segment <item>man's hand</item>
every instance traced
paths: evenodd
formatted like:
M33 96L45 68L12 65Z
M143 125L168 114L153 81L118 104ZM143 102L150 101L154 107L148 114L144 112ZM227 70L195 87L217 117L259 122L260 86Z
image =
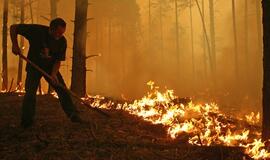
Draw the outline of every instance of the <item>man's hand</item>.
M60 83L59 82L57 78L57 74L58 74L61 63L60 61L56 61L53 66L52 72L51 73L52 81L53 85L57 85L56 86Z
M56 86L60 85L59 84L59 82L57 76L58 75L52 74L51 76L52 80L51 78L52 82L52 84Z
M21 53L19 46L17 44L13 44L12 47L12 52L15 54L13 55L17 55Z
M44 48L41 53L41 57L48 60L51 60L52 58L53 57L49 56L49 48Z

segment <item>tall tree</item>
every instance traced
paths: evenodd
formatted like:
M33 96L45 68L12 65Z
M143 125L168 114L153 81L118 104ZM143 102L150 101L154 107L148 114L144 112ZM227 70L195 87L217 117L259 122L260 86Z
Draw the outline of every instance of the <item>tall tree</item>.
M217 83L215 82L216 70L216 46L215 29L215 19L214 4L214 0L209 0L209 5L210 17L209 15L210 19L210 29L211 45L211 53L212 57L213 71L214 83Z
M252 78L249 76L251 76L249 72L250 71L249 56L249 45L248 47L249 42L248 37L249 39L249 28L248 23L249 25L248 16L249 11L249 7L248 3L251 1L245 0L244 3L244 37L245 35L244 42L244 47L245 59L246 71L245 69L246 76L245 74L246 78L246 86L249 86L251 84L249 79Z
M263 14L263 42L264 46L263 57L263 68L264 72L263 79L263 114L262 121L263 119L262 133L262 137L265 141L266 140L270 139L270 97L269 99L270 95L270 11L270 1L268 0L262 0Z
M3 11L3 19L2 42L2 80L3 78L2 85L2 90L7 90L8 84L8 69L7 52L7 30L8 14L8 0L4 0Z
M32 5L33 1L31 0L29 0L29 7L30 13L31 23L34 23L33 10Z
M174 0L175 12L175 27L176 33L175 31L176 36L175 34L176 38L176 52L177 64L177 68L181 67L179 66L180 64L180 48L179 44L180 46L179 41L179 22L178 18L179 20L178 5L178 0Z
M208 51L207 53L207 46L206 48L207 43L206 42L206 38L207 34L203 31L205 30L206 31L206 29L204 29L204 27L202 27L202 32L203 38L202 36L203 45L202 43L203 47L203 62L204 70L205 82L207 82L208 74L208 67L207 67L208 65L207 64L208 60L207 55ZM206 25L204 23L205 19L205 0L202 0L201 3L201 18L204 26ZM196 3L199 9L199 5L197 0Z
M40 4L40 0L37 0L36 13L36 20L38 24L41 16L40 15L40 11L41 5Z
M258 39L258 51L261 52L262 52L262 31L261 16L261 8L260 1L258 0L256 0L256 13L257 27L258 37L257 35Z
M88 0L76 0L75 3L75 22L74 31L73 48L72 69L72 73L71 90L78 94L80 96L85 96L86 92L86 50L87 30L87 16L88 4Z
M57 4L58 0L50 0L50 19L52 20L56 18L57 16ZM48 88L48 94L52 93L53 91L53 89L49 83ZM41 89L41 84L39 85L40 87Z
M190 26L191 42L191 46L192 62L192 72L194 79L196 79L195 68L195 64L194 49L194 39L193 24L193 20L192 5L192 0L190 0L189 3L190 20Z
M238 41L237 32L236 17L236 13L235 0L232 0L232 11L233 27L234 43L234 61L235 65L234 63L235 67L235 76L237 79L239 74L238 71L239 73L238 56Z
M50 0L50 11L51 19L53 19L57 17L57 4L58 0Z
M152 2L151 0L148 0L148 46L150 50L151 48L151 44L152 36L151 32L152 32L151 28L152 22L151 12Z
M206 42L206 46L209 59L210 70L213 76L214 71L213 66L213 58L211 54L210 40L209 39L207 32L205 19L204 16L205 18L204 13L204 0L202 4L203 11L200 7L198 0L195 0L196 4L197 7L199 12L202 23L202 25L204 36ZM206 55L205 58L207 57Z
M20 88L21 88L22 76L23 65L23 61L21 57L19 57L18 71L17 80L17 84L19 87ZM25 8L25 2L26 1L22 0L20 2L20 23L22 24L24 23L25 11L24 6ZM24 47L24 39L21 35L20 44L21 52L23 55Z
M164 43L163 28L163 3L161 3L165 1L163 0L159 0L159 15L160 29L160 39L161 47L160 45L161 49L161 57L163 60L164 56Z

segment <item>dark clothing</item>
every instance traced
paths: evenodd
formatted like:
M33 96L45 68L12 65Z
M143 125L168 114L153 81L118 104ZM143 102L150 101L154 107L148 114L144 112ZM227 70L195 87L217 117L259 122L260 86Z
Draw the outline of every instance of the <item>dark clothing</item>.
M30 45L27 58L36 64L43 69L47 71L51 71L52 67L56 60L57 61L64 61L65 59L66 54L67 42L64 36L57 40L54 39L49 33L49 27L47 26L36 24L18 24L17 27L17 33L23 36L28 40ZM41 54L44 48L49 48L49 55L53 58L49 60L42 58ZM27 64L26 67L26 71L27 71L32 68L33 69L30 65L31 64Z
M31 70L27 72L25 84L25 91L26 91L23 102L22 107L21 125L24 126L29 126L33 124L35 112L36 98L36 92L38 88L42 75L36 70ZM77 113L76 109L69 94L64 90L60 87L55 87L54 85L54 88L59 98L60 103L64 111L69 118L75 117L78 116ZM57 77L59 81L59 83L66 87L65 83L60 73L58 71ZM45 79L48 81L47 77Z
M49 27L41 25L33 24L19 24L17 28L17 33L23 36L28 40L30 45L28 55L28 59L32 61L49 74L50 74L53 66L56 61L61 61L65 60L66 49L67 45L66 39L63 37L57 40L50 36L49 31ZM25 84L25 90L26 92L23 100L22 109L21 126L26 127L31 126L34 120L36 100L36 93L42 74L34 68L29 64L27 64L26 69L27 72ZM69 118L78 117L76 109L68 92L61 88L51 84L54 88L57 93L60 102L64 111ZM49 54L52 58L50 60L42 58L41 53L44 48L49 48ZM57 77L61 85L66 86L64 81L59 71ZM50 80L44 77L49 83Z

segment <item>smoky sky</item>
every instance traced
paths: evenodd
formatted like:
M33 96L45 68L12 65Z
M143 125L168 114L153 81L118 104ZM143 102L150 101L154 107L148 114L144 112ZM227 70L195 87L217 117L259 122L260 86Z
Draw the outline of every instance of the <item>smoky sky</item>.
M176 23L175 0L152 0L150 6L148 0L91 0L88 9L88 17L93 19L88 21L87 55L102 55L87 60L87 90L89 94L98 94L119 99L133 99L142 97L148 89L146 83L150 80L154 81L163 90L167 88L175 90L175 94L181 97L191 97L196 101L201 101L205 102L214 101L226 108L251 108L259 111L261 103L262 74L261 13L260 4L254 0L250 0L247 5L243 0L236 0L236 21L237 51L235 47L231 1L225 0L214 0L214 14L216 54L215 62L216 66L215 75L211 70L208 48L206 38L211 42L209 1L198 0L200 8L204 15L205 34L197 5L194 0L190 5L190 1L178 0L178 15ZM61 71L69 87L71 75L73 36L75 5L75 0L59 0L57 7L57 16L65 19L68 25L65 35L68 41L66 61L62 63ZM50 12L50 5L48 0L34 1L33 6L34 23L38 23L48 25L49 21L45 17L49 18ZM18 58L10 53L11 43L8 37L9 54L8 58L9 72L9 80L16 79ZM14 20L14 6L9 4L9 19L8 24L19 23ZM25 6L26 18L25 23L30 23L30 8ZM43 80L42 86L43 90L47 88L46 84ZM25 41L25 55L29 46ZM177 38L179 50L177 50ZM4 8L2 2L0 7Z

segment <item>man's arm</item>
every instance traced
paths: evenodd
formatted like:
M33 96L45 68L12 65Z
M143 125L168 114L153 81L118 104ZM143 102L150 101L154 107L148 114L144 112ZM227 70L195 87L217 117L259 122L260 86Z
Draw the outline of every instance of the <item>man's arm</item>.
M61 65L61 61L56 61L53 66L52 70L51 75L53 82L53 83L58 84L59 82L57 78L57 74L59 71Z
M56 60L53 66L53 68L51 74L52 77L54 82L52 83L58 83L57 74L59 71L61 65L61 61L64 61L65 59L67 44L67 42L65 38L63 38L63 42L59 52L55 58L56 58Z
M20 54L20 49L18 45L18 41L17 37L18 33L17 30L17 25L11 25L10 30L10 35L12 43L12 52L16 55Z

